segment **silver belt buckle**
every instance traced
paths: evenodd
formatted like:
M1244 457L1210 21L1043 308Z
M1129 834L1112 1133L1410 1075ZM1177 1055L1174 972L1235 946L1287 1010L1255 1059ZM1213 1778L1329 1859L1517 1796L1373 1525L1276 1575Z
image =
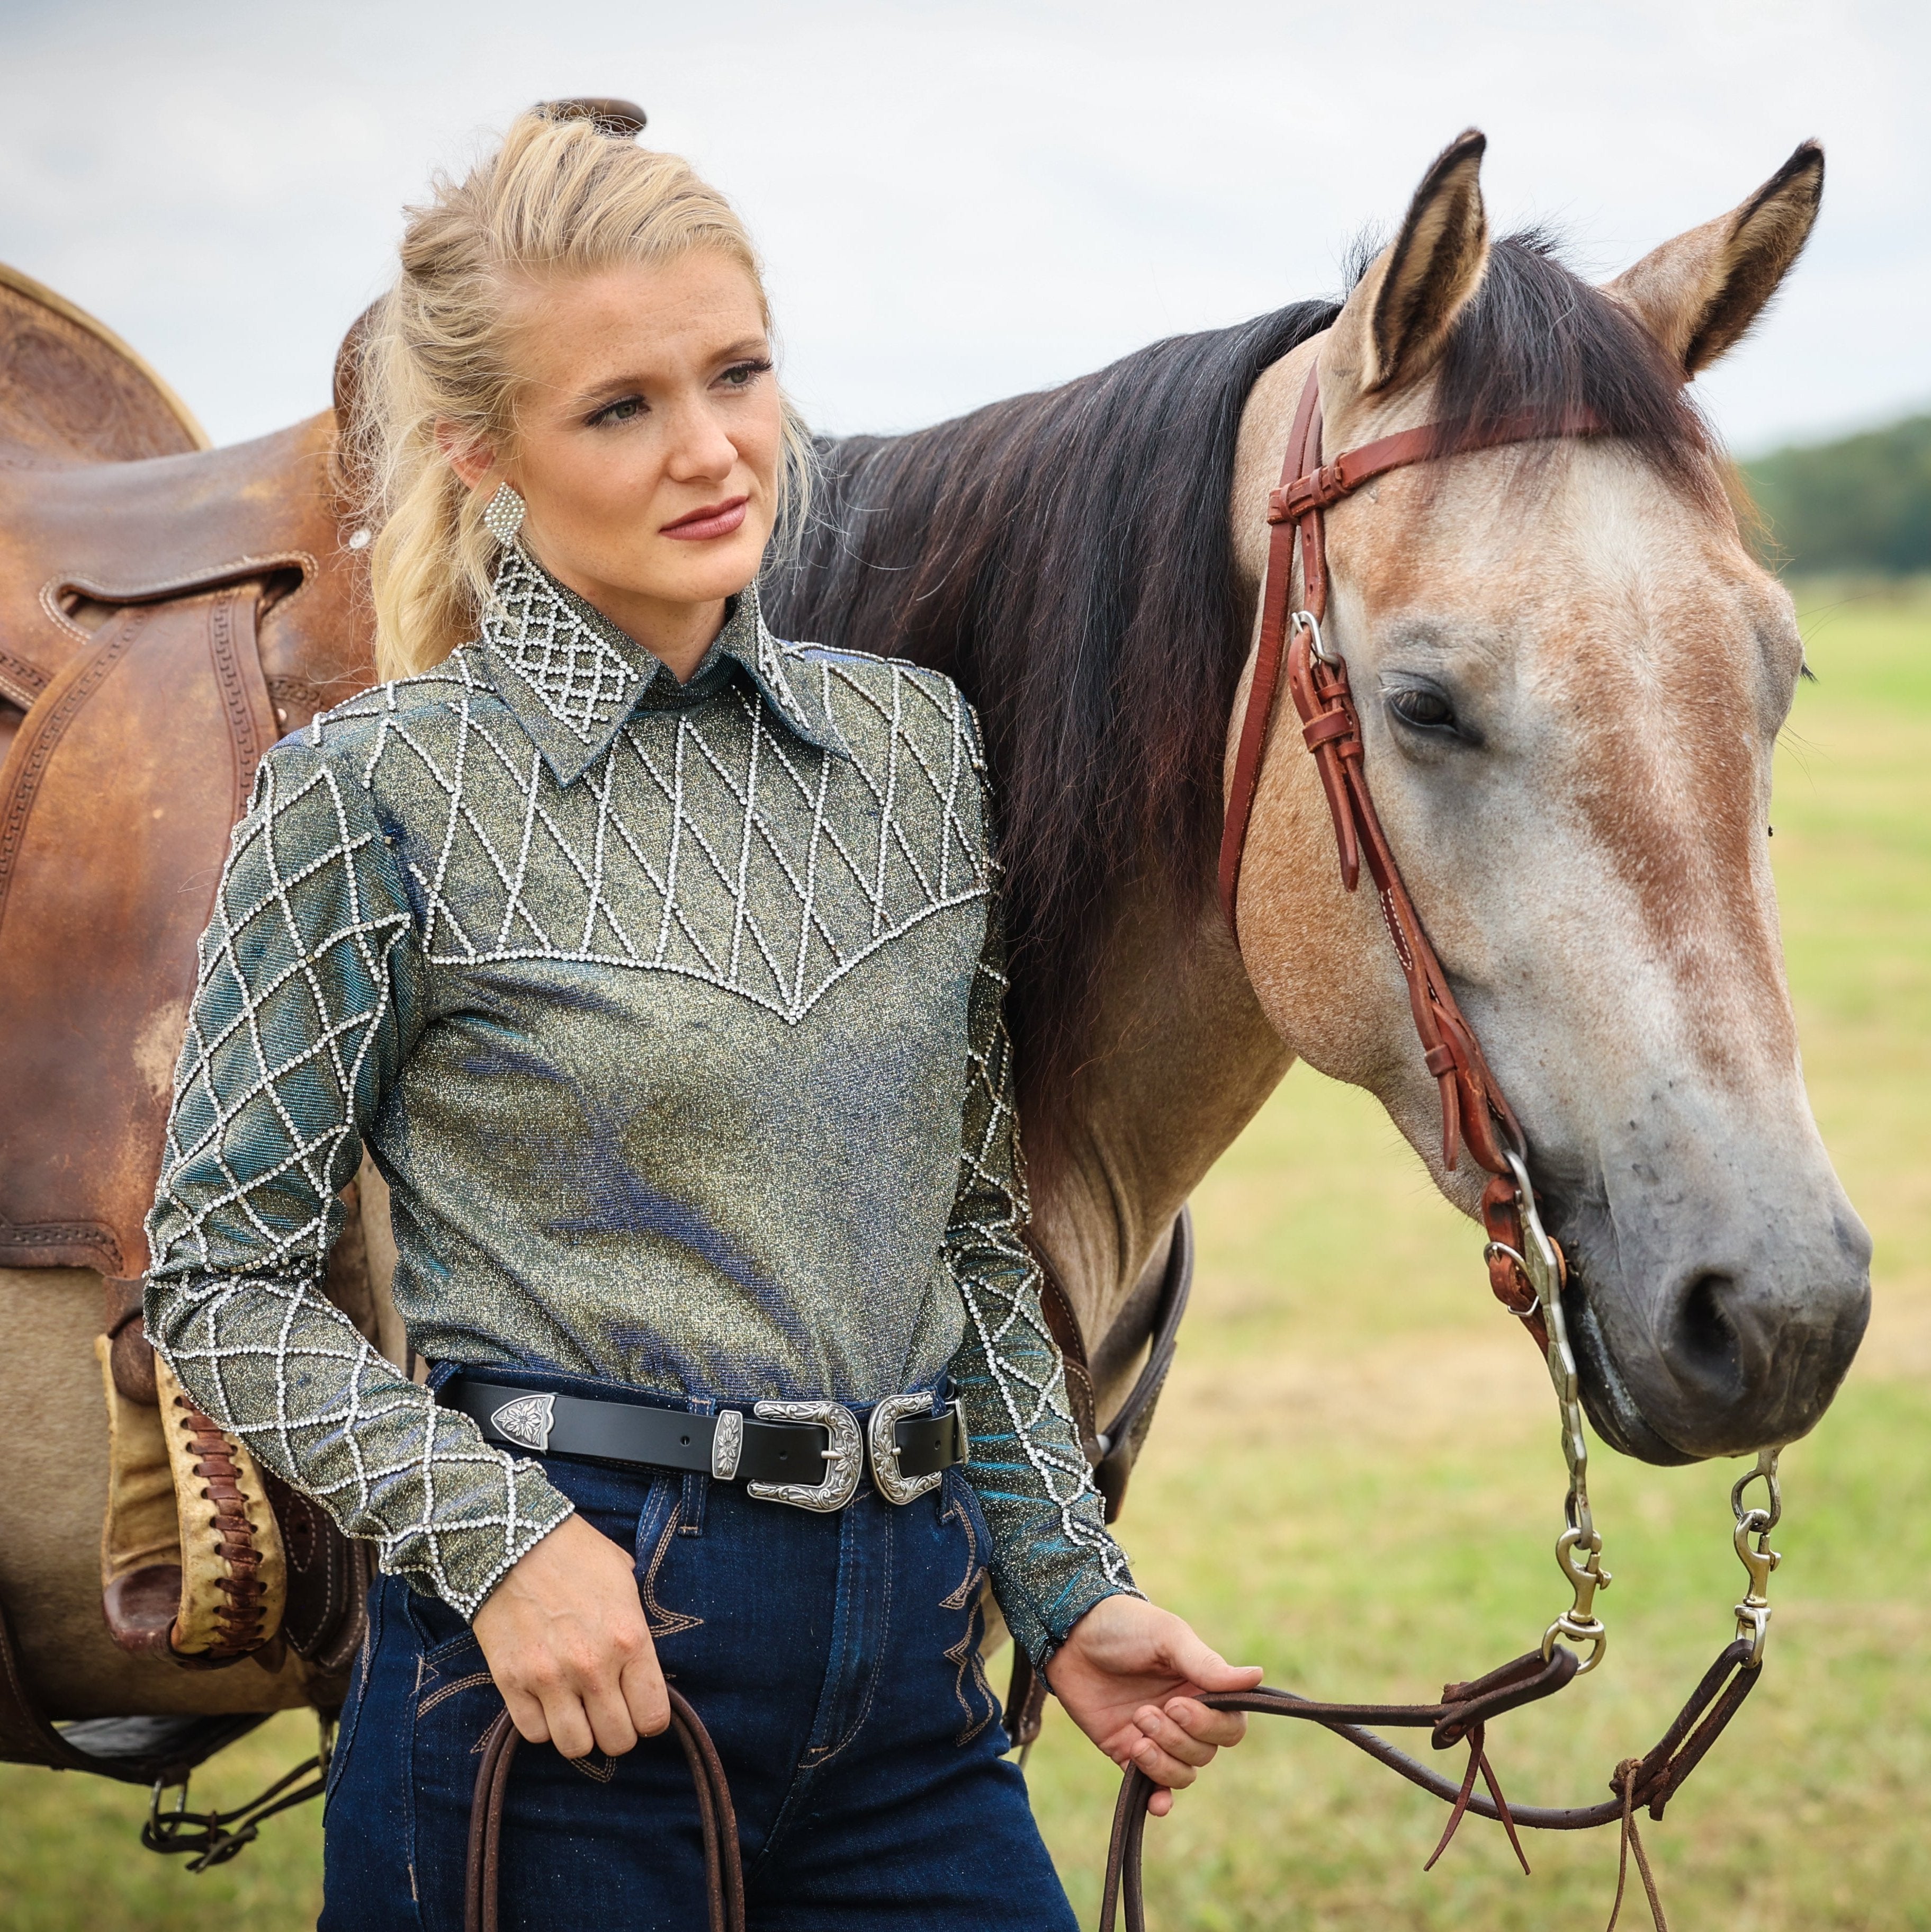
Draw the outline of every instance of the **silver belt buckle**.
M916 1394L895 1395L881 1399L873 1406L867 1424L874 1480L881 1496L889 1503L902 1507L938 1487L943 1481L942 1471L908 1478L901 1473L895 1426L901 1420L917 1414L931 1414L935 1403L930 1390Z
M856 1493L865 1464L865 1441L855 1416L843 1405L832 1401L765 1400L754 1404L754 1414L760 1419L778 1422L815 1424L826 1430L829 1440L823 1453L827 1468L819 1484L747 1482L747 1493L757 1498L783 1502L814 1512L834 1513L844 1508Z

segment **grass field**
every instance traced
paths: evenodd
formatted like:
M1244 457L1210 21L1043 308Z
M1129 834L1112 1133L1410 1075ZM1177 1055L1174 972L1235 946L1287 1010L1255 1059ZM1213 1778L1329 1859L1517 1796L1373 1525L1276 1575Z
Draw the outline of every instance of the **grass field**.
M1788 1456L1770 1675L1651 1843L1677 1932L1898 1932L1931 1927L1931 1688L1921 1662L1931 1625L1931 595L1819 591L1804 599L1811 664L1780 758L1774 850L1812 1096L1842 1174L1876 1238L1876 1314L1860 1362L1826 1422ZM1561 1479L1546 1378L1486 1291L1475 1234L1438 1199L1372 1102L1298 1070L1199 1193L1200 1279L1180 1356L1122 1530L1148 1588L1275 1682L1314 1694L1417 1697L1525 1648L1564 1600L1549 1552ZM1614 1837L1531 1839L1534 1877L1521 1877L1498 1832L1473 1820L1432 1875L1420 1872L1441 1810L1323 1734L1275 1724L1257 1732L1150 1834L1150 1912L1158 1928L1323 1928L1335 1932L1600 1924L1614 1883ZM1492 1747L1507 1790L1526 1802L1594 1802L1615 1760L1648 1747L1696 1674L1726 1640L1743 1576L1729 1547L1728 1466L1655 1472L1603 1454L1592 1484L1617 1583L1600 1604L1614 1633L1606 1667L1552 1706L1507 1719ZM307 1924L319 1904L319 1819L313 1807L274 1822L235 1864L197 1878L136 1849L144 1794L67 1776L0 1768L0 1924L10 1931ZM1093 1924L1114 1777L1054 1714L1029 1773L1043 1825L1084 1924ZM218 1762L196 1790L234 1799L312 1748L304 1721L286 1717Z

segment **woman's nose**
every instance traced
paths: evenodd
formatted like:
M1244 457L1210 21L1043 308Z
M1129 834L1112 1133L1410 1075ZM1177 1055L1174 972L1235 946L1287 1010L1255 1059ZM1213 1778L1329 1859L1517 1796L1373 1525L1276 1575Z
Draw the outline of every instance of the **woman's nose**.
M675 481L721 479L728 476L737 461L737 448L715 413L700 403L680 412L673 426L667 472Z

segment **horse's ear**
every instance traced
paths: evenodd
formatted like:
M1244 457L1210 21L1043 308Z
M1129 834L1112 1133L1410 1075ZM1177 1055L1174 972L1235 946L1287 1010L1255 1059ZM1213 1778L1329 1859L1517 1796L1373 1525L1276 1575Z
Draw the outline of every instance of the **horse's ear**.
M1776 175L1737 209L1665 243L1608 284L1608 292L1632 308L1687 376L1693 376L1733 346L1753 323L1793 265L1811 232L1820 205L1824 175L1824 151L1814 140L1801 145Z
M1403 386L1424 373L1439 356L1454 321L1480 284L1488 260L1488 230L1478 177L1486 136L1471 128L1457 137L1433 163L1415 192L1398 237L1370 268L1348 298L1336 326L1337 363L1351 364L1364 394Z

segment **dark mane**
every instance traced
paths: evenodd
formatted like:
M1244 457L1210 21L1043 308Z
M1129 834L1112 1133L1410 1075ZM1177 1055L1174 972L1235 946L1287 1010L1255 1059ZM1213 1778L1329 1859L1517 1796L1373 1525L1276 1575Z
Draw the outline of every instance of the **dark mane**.
M1093 375L898 438L852 437L824 444L825 488L798 560L767 580L767 609L779 634L900 656L954 676L979 708L997 787L1021 1105L1035 1165L1063 1150L1081 1070L1105 1047L1093 1036L1093 998L1122 880L1152 883L1189 913L1205 892L1219 832L1223 741L1252 621L1238 593L1228 506L1240 414L1259 374L1336 316L1336 304L1306 302L1232 328L1158 342ZM1576 279L1535 235L1498 242L1483 286L1457 325L1441 369L1442 414L1471 431L1497 414L1586 404L1678 481L1707 474L1702 428L1648 337L1621 308Z
M1335 316L1334 304L1309 302L1228 330L1163 340L1059 389L1015 398L928 430L893 439L855 436L825 446L826 487L799 562L766 586L771 621L781 634L898 655L954 676L979 708L997 785L1021 1104L1035 1164L1059 1146L1077 1070L1091 1057L1090 997L1107 936L1109 886L1149 869L1184 895L1195 895L1219 816L1222 746L1251 619L1238 599L1228 500L1241 410L1259 374Z
M1477 440L1503 418L1526 412L1554 425L1572 410L1588 410L1669 482L1702 502L1721 496L1711 460L1714 439L1690 398L1684 376L1628 308L1574 274L1558 257L1552 236L1531 229L1497 242L1477 292L1458 319L1437 368L1434 419L1447 430L1449 445ZM1525 451L1548 452L1552 446L1525 444Z

